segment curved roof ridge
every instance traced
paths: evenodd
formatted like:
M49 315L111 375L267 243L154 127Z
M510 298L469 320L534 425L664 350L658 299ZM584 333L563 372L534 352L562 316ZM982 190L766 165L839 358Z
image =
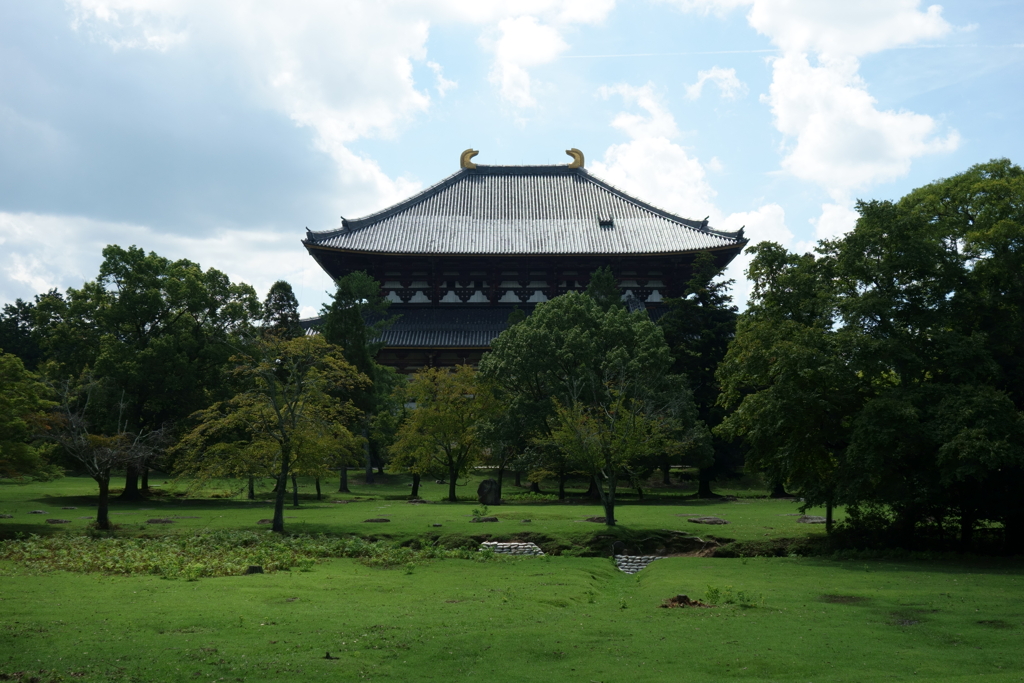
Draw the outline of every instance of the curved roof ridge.
M455 183L458 178L466 174L467 169L460 170L404 200L376 212L354 219L346 219L342 216L342 227L324 231L306 231L311 235L326 239L348 231L361 228L371 223L381 220L423 201L435 195L442 189Z
M741 230L735 231L726 231L718 230L707 227L706 222L682 217L667 210L633 196L607 181L591 173L584 168L575 169L594 182L622 199L667 219L680 222L689 227L704 232L712 233L730 239L742 239Z
M616 186L582 168L572 168L564 165L479 165L474 169L462 169L406 199L376 212L358 218L348 219L342 217L342 227L325 231L308 231L309 235L314 235L320 239L328 239L339 234L359 229L380 221L429 199L466 176L477 174L499 174L504 170L547 172L551 174L579 175L583 177L623 200L666 219L677 222L697 231L714 234L729 239L742 240L742 228L737 231L718 230L708 227L707 222L686 218L633 196Z

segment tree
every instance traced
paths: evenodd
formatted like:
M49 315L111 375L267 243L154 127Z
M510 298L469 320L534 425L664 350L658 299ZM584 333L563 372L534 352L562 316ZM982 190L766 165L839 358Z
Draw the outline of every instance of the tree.
M39 336L37 332L35 319L36 303L26 302L19 298L12 304L5 304L0 315L0 349L19 357L28 370L35 371L43 358L43 352L39 344ZM55 290L51 290L48 294L36 296L36 301L45 296L52 296L61 297Z
M793 256L774 243L763 243L752 248L754 255L749 272L755 284L748 309L740 318L735 338L717 372L721 385L720 406L734 409L716 429L720 436L744 439L748 447L747 463L750 468L764 472L769 480L797 487L807 506L826 504L827 529L831 531L833 505L844 496L840 485L850 434L850 415L860 407L861 380L849 363L850 333L834 331L833 308L822 303L831 300L821 289L832 282L812 256Z
M231 283L227 276L214 269L202 270L199 265L187 260L172 261L133 246L127 249L112 245L103 250L104 259L97 280L85 283L81 289L70 288L64 297L46 296L37 301L36 317L43 347L52 364L48 372L55 378L78 377L88 368L95 377L109 379L124 393L126 430L133 433L153 432L229 395L224 368L235 344L248 335L261 307L252 287ZM127 475L124 498L137 498L139 474L145 482L146 462L134 462Z
M603 312L615 307L624 308L622 300L622 293L610 266L599 267L599 268L590 275L590 280L586 289L586 293L598 306Z
M542 444L557 444L552 435L560 405L567 416L588 416L591 421L621 398L628 407L641 406L648 419L660 415L676 420L673 433L680 437L696 426L691 396L678 377L667 372L672 360L661 330L643 311L628 313L624 307L611 306L606 310L589 295L571 292L539 305L528 319L504 331L492 344L492 351L481 360L481 373L493 388L505 412L516 416L525 439ZM564 446L548 450L546 468L557 473L575 471L581 466ZM604 484L614 484L620 475L604 473Z
M279 280L272 285L263 303L263 309L262 324L264 332L282 338L292 338L303 335L304 331L300 325L299 305L292 288L288 282Z
M26 370L20 358L12 354L5 353L0 348L0 477L14 478L31 477L45 480L61 476L61 470L48 459L45 446L38 441L45 418L45 411L54 405L48 399L48 388Z
M87 374L80 378L64 380L52 385L58 400L50 415L46 437L58 444L64 455L76 465L83 468L97 483L99 488L96 527L102 530L111 530L108 510L110 477L113 469L129 467L151 456L154 451L165 446L166 431L162 429L144 433L129 431L124 417L128 407L122 391L118 391L109 380L101 380ZM108 425L106 429L99 428L104 424Z
M252 351L234 356L235 374L245 388L228 402L196 415L199 425L185 436L177 447L179 452L178 471L203 481L213 477L243 473L250 474L256 469L273 473L277 480L273 531L284 533L283 510L289 477L294 473L323 477L335 459L335 453L357 449L360 442L347 427L359 414L351 400L342 400L338 394L351 394L368 383L368 379L346 361L339 348L328 343L319 335L288 340L264 339L255 344ZM249 440L212 450L208 448L211 435L236 429L239 424L246 425Z
M682 298L666 300L669 310L659 321L673 356L672 372L685 375L692 390L700 419L712 429L722 421L725 412L717 403L721 391L715 375L718 365L725 356L736 329L737 310L729 293L733 280L719 281L722 270L716 266L711 253L701 252L694 261L692 275ZM710 483L721 476L731 472L742 460L739 443L716 437L712 441L714 457L693 463L699 467L698 498L714 497ZM662 466L665 480L668 474L668 461L663 459Z
M463 365L450 370L442 368L425 368L416 373L404 391L404 397L415 404L398 430L398 435L392 449L409 470L420 474L435 470L446 471L449 485L448 501L457 502L456 487L458 478L465 476L473 465L477 463L484 453L485 445L479 428L496 406L487 389L478 382L476 372L472 367Z
M329 304L324 306L319 331L328 342L340 346L347 360L372 381L355 396L355 403L363 412L363 423L361 429L365 442L366 483L373 483L373 456L369 421L388 400L394 385L394 372L377 364L374 359L384 344L382 333L394 321L386 316L390 302L381 295L381 284L362 270L345 275L336 281L336 289Z
M962 548L970 549L974 525L985 520L1003 523L1008 551L1024 546L1024 507L1017 492L1024 481L1024 396L1020 384L1024 344L1019 333L1024 316L1024 170L998 159L914 191L897 202L859 201L857 227L846 236L819 244L814 255L794 256L777 245L759 244L749 273L755 285L751 308L741 317L736 338L719 372L725 406L734 410L719 430L745 436L752 449L752 464L782 473L799 486L806 499L883 507L892 514L894 537L903 545L913 544L924 519L959 518Z
M624 392L609 387L606 399L595 405L574 400L568 407L556 403L550 439L569 459L572 464L593 478L597 486L605 513L606 525L615 526L615 503L619 476L644 456L661 448L668 435L668 421L658 416L647 415L650 408L643 400L626 397Z

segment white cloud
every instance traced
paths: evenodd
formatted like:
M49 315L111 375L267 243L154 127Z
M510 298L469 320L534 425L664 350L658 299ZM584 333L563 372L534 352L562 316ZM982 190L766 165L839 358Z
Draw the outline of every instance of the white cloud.
M298 125L313 130L316 146L335 160L342 185L364 199L367 210L399 200L417 186L388 177L373 160L351 152L350 145L361 138L394 136L407 121L428 109L431 97L414 84L412 61L425 59L429 19L393 3L298 1L294 2L220 3L203 0L67 0L74 14L74 25L120 48L144 47L155 41L168 45L175 43L168 36L186 36L189 48L207 54L223 69L233 71L248 85L253 97L269 108L282 112Z
M954 150L960 143L956 130L945 131L933 117L912 112L880 109L859 74L858 57L945 36L954 29L942 16L942 7L933 4L922 11L920 0L859 0L855 2L824 2L817 0L668 0L685 10L721 13L742 6L749 7L747 22L780 49L782 55L772 60L773 81L763 101L771 107L776 127L784 135L782 167L796 177L821 186L836 203L825 206L817 227L820 235L838 225L852 225L848 219L853 192L906 175L915 157Z
M431 96L414 82L412 62L426 60L430 24L441 21L485 26L483 43L495 53L491 76L505 100L520 108L536 105L529 69L552 61L568 47L560 32L573 24L601 22L614 5L614 0L522 0L516 3L472 0L398 0L391 2L365 2L361 0L295 0L285 3L268 0L242 3L201 0L66 0L74 27L118 49L171 49L182 44L208 53L221 69L238 71L264 105L284 113L298 125L314 130L316 145L334 160L350 196L362 196L368 210L392 203L418 188L415 184L389 178L373 160L351 152L352 142L369 137L393 137L413 118L428 110ZM439 95L456 86L430 61Z
M830 239L840 236L853 229L859 216L856 210L845 204L826 203L822 205L822 214L817 218L810 221L815 227L815 236L817 240Z
M33 295L54 288L78 287L97 276L102 257L101 251L107 244L134 245L172 259L188 258L206 268L213 267L224 272L235 282L242 281L254 286L262 298L275 280L284 279L292 284L301 304L318 310L325 298L324 292L333 286L329 277L313 265L294 232L282 233L267 229L219 230L198 238L159 232L146 226L98 221L83 217L0 212L0 245L6 257L0 266L0 302L19 298L30 299Z
M676 138L679 134L673 115L667 109L659 96L655 93L653 84L649 83L639 87L623 84L612 86L602 86L597 93L606 99L619 94L627 105L635 105L644 110L645 114L639 114L623 112L617 115L612 122L612 126L620 129L633 139L652 138Z
M802 53L779 57L773 63L774 77L768 95L762 99L771 107L777 129L791 140L781 165L796 177L819 184L837 201L848 201L850 192L903 176L908 172L913 159L926 154L954 150L960 142L955 130L940 136L939 124L930 116L903 111L881 111L857 73L857 62L852 58L827 62L820 66L812 66Z
M953 28L942 16L942 6L932 5L920 11L921 0L857 0L853 2L832 2L820 0L662 0L688 11L721 14L740 7L748 7L747 19L751 26L786 53L812 52L825 57L860 56L947 35Z
M517 107L523 108L535 106L536 102L532 92L531 79L527 69L550 62L569 47L556 28L540 23L534 16L521 16L500 21L497 26L498 38L483 38L484 45L493 51L495 56L489 75L490 81L498 86L502 98Z
M942 8L938 5L929 6L924 12L920 11L920 0L858 0L854 2L823 2L819 0L754 0L747 16L750 25L787 53L812 52L826 58L860 56L943 36L952 31L952 26L941 16Z
M687 98L691 100L695 100L701 97L704 85L709 81L715 84L719 88L722 99L734 99L747 93L747 86L737 78L734 68L724 68L716 66L708 70L699 71L697 81L686 88Z
M436 80L436 88L440 96L444 97L448 90L454 89L458 87L458 83L452 80L446 79L443 74L443 69L441 65L432 61L428 61L425 65L434 72Z
M674 118L654 91L652 84L639 87L621 84L611 87L602 87L599 92L603 97L621 96L626 104L638 106L644 113L621 112L611 123L631 138L629 142L613 145L606 150L603 160L590 165L595 174L620 188L656 205L685 217L701 220L706 216L718 217L720 213L714 204L715 192L707 181L704 167L682 147L673 141L679 134Z
M783 207L776 203L770 203L762 206L754 211L733 213L723 220L720 227L724 230L733 231L745 227L745 235L750 241L750 246L766 241L772 241L790 249L798 248L802 245L795 244L794 234L787 226ZM732 292L734 301L741 309L745 308L752 288L752 282L746 279L745 273L752 259L752 255L745 251L735 258L725 270L725 278L735 280L734 288Z

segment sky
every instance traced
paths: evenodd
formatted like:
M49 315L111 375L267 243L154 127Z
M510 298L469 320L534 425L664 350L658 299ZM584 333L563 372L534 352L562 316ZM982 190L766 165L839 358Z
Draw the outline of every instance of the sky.
M474 147L479 164L565 164L570 146L583 150L589 172L652 204L728 231L744 226L752 243L768 239L803 252L854 227L857 199L897 199L912 189L1000 156L1024 164L1024 4L1016 0L961 0L931 6L912 0L542 0L311 0L228 2L213 0L11 0L0 3L0 304L96 278L105 244L134 245L172 259L187 258L254 286L261 296L279 278L292 283L305 316L316 314L332 284L300 244L306 228L324 231L403 199L457 171L460 152ZM746 300L745 255L729 266L738 303Z

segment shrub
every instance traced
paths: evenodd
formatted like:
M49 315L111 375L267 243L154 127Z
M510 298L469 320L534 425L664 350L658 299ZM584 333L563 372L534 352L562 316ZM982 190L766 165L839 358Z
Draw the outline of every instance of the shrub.
M83 536L60 534L43 537L34 535L19 539L0 542L0 558L15 561L40 571L99 572L109 574L148 574L170 579L196 580L202 577L240 575L251 565L261 565L266 573L297 567L301 571L311 571L317 562L329 558L353 558L369 566L389 568L436 558L487 560L486 554L476 552L478 544L468 537L452 534L447 547L440 543L417 550L401 547L386 541L370 542L357 537L343 538L320 535L281 536L249 531L207 531L193 534L150 538L126 538Z

